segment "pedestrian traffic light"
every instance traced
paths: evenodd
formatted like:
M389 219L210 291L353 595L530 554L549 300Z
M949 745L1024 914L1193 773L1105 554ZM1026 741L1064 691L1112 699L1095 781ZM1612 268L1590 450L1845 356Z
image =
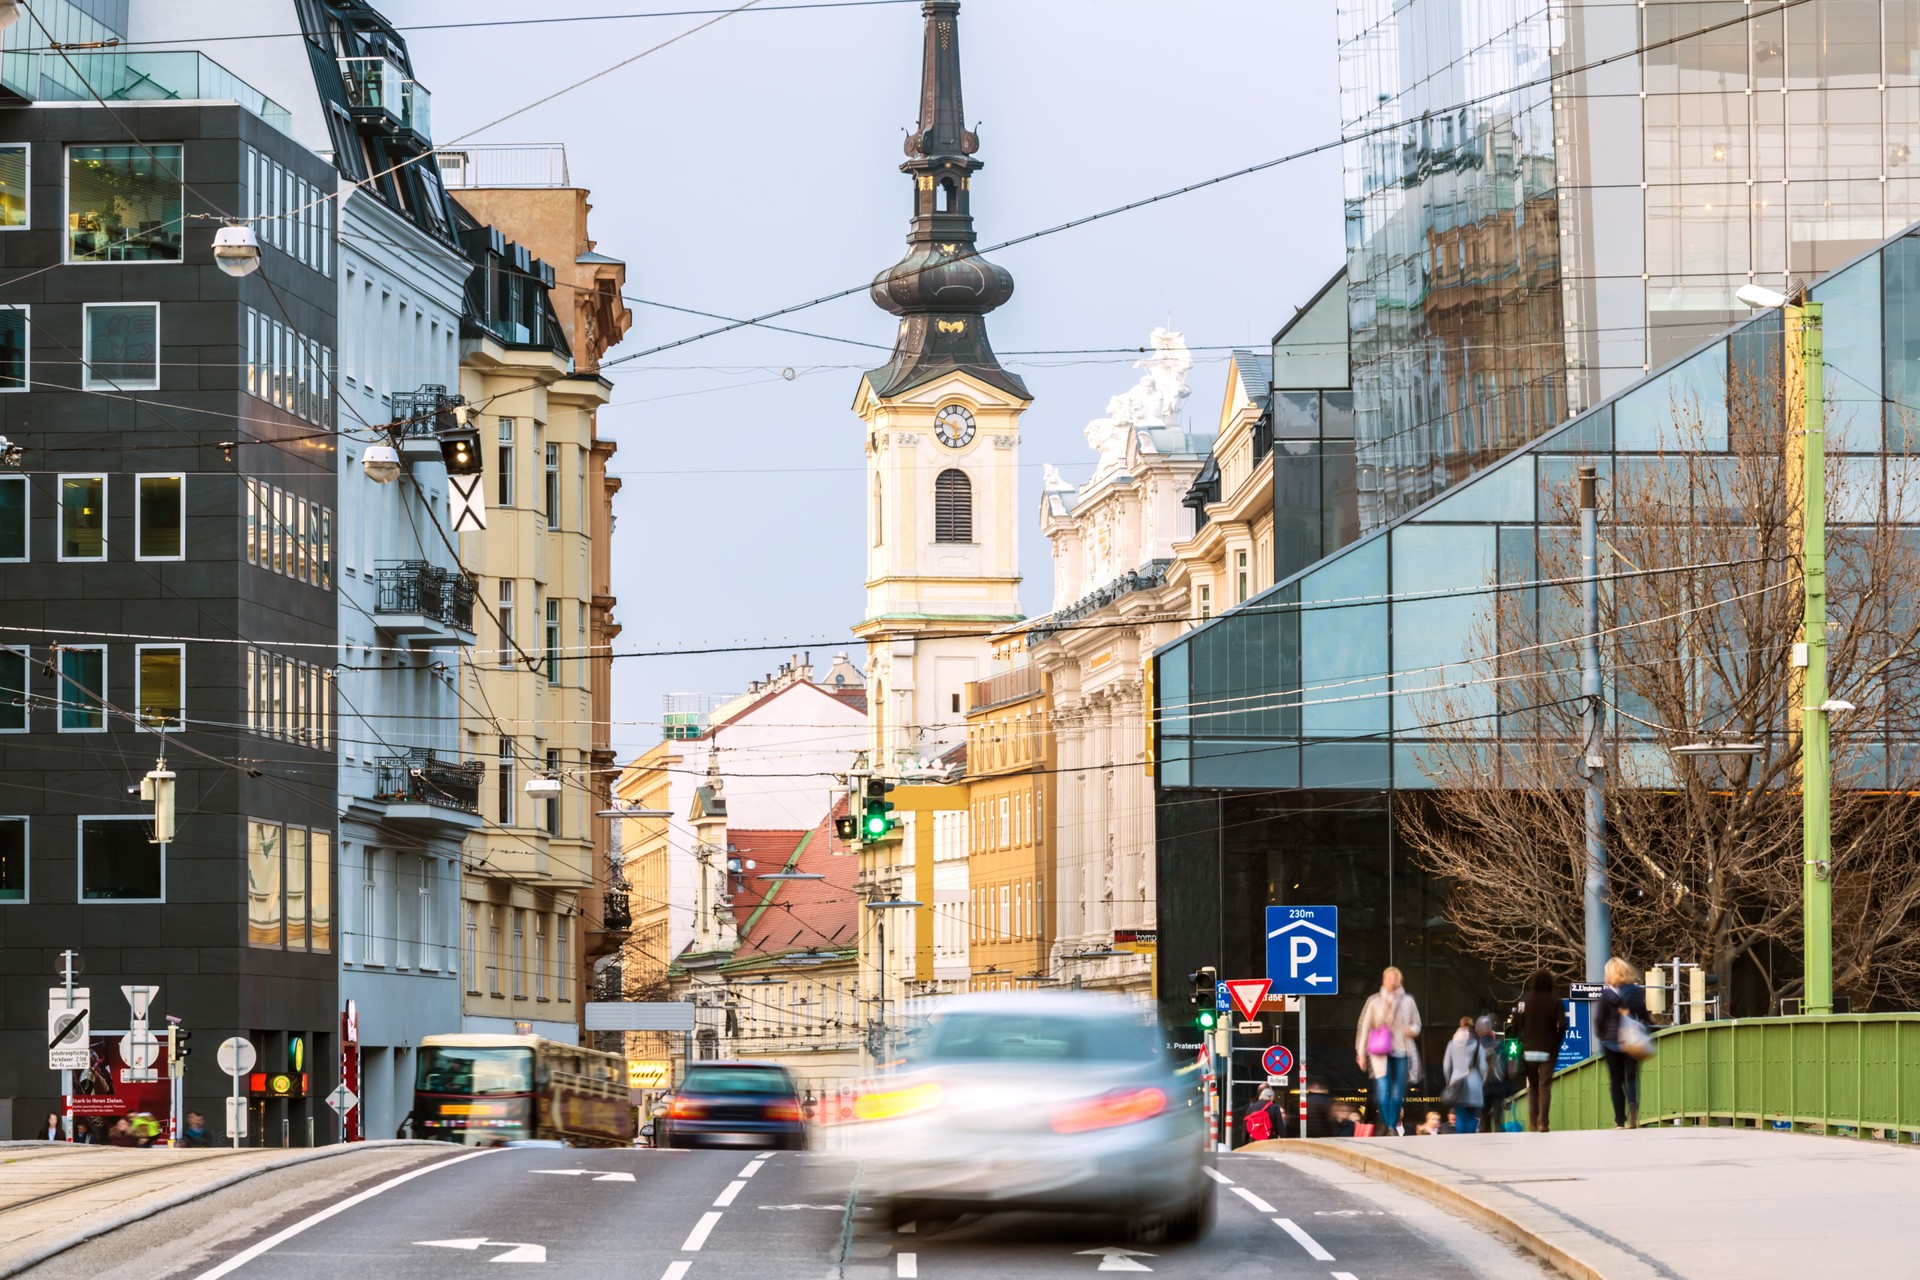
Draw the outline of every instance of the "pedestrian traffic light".
M834 823L834 829L836 837L849 844L858 842L861 831L859 818L850 814L836 817Z
M895 784L873 776L866 781L863 812L861 823L861 836L864 841L872 842L882 839L898 825L892 814L895 805L885 799L887 793L894 789Z

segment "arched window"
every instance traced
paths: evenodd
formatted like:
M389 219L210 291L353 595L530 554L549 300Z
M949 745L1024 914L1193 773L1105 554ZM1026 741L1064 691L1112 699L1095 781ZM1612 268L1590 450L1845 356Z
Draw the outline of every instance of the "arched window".
M937 211L942 212L952 212L957 206L957 187L953 180L949 178L939 181Z
M872 530L871 541L873 546L878 547L884 545L883 504L883 490L882 479L877 473L873 480L872 509Z
M941 543L969 543L973 540L971 484L967 474L957 468L941 472L936 479L935 496L935 541Z

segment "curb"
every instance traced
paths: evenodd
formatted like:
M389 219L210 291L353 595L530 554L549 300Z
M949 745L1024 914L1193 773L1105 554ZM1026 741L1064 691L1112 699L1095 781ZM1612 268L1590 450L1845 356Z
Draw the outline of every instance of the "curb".
M15 1276L88 1241L235 1185L259 1174L313 1161L361 1151L408 1147L434 1147L456 1152L464 1149L443 1143L412 1140L375 1140L350 1143L340 1143L318 1148L292 1149L289 1158L267 1163L251 1164L244 1169L169 1195L156 1191L163 1198L136 1209L128 1209L92 1224L70 1235L51 1242L18 1259L0 1263L0 1280Z
M1265 1155L1303 1155L1336 1163L1423 1198L1475 1223L1498 1237L1527 1250L1571 1280L1635 1280L1660 1274L1567 1218L1551 1217L1495 1184L1479 1183L1483 1194L1471 1194L1451 1182L1417 1172L1397 1162L1334 1139L1276 1139L1239 1148L1243 1153ZM1496 1203L1496 1199L1509 1200L1508 1206Z

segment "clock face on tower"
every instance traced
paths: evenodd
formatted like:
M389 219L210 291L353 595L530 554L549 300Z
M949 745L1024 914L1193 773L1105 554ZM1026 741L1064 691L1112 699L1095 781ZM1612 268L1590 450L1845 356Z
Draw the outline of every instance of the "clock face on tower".
M951 448L958 448L966 445L973 439L976 427L973 415L965 406L956 404L943 407L934 417L935 432L940 442Z

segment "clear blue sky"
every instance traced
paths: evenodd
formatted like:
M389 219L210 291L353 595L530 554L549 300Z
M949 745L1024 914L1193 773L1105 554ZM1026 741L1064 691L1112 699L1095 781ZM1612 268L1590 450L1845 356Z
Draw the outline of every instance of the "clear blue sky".
M602 251L628 261L630 296L734 315L755 314L865 281L900 256L912 197L897 163L917 102L921 19L917 4L737 15L473 140L567 143L572 180L593 190L592 228ZM750 329L619 366L600 431L619 442L615 584L624 650L809 638L818 665L861 614L864 547L862 427L849 408L861 370L883 362L884 352ZM966 0L961 17L966 109L983 139L973 209L985 244L1327 140L1338 134L1333 0ZM1194 344L1261 343L1340 265L1342 224L1337 154L1330 153L995 255L1016 276L1016 297L988 321L998 350L1136 346L1168 319ZM408 33L417 73L433 93L435 135L443 142L705 19L665 18ZM1052 593L1048 549L1036 526L1042 462L1084 480L1093 460L1080 429L1138 376L1125 355L1008 358L1037 397L1023 422L1020 547L1027 612L1043 612ZM662 692L736 690L782 661L784 653L621 659L615 666L614 719L614 739L623 760L654 742ZM491 1L387 0L396 24L717 7L712 0L559 0L551 7ZM892 319L859 294L779 322L879 344L892 340ZM1194 429L1212 430L1225 378L1221 352L1198 354L1187 416ZM699 331L707 321L635 304L635 328L614 355Z

